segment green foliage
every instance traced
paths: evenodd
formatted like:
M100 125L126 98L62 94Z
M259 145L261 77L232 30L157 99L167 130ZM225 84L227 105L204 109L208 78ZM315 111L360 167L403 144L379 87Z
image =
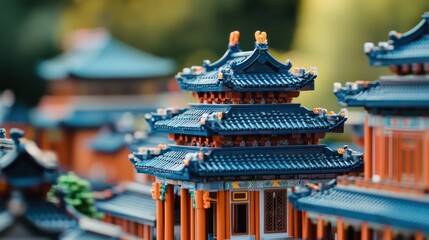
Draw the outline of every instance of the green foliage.
M74 172L70 172L66 175L61 175L57 180L57 184L52 186L51 190L48 193L48 198L57 198L62 197L59 195L63 195L65 203L71 206L84 215L89 217L98 219L102 218L102 213L98 212L94 204L94 200L92 195L90 191L90 185L88 181L79 177Z

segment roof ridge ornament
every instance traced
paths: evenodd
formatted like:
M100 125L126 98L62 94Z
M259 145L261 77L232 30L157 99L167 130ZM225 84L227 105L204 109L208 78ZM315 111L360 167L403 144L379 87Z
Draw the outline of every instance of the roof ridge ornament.
M230 47L234 47L238 46L239 42L239 40L240 32L238 31L234 31L230 33L229 41L229 45Z
M267 36L266 32L262 31L262 32L258 30L258 31L255 32L255 48L259 49L260 50L266 50L268 49L268 45Z

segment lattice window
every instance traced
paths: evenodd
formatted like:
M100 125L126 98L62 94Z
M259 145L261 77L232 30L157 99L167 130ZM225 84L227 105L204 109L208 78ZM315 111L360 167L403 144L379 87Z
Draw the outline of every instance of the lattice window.
M287 211L286 200L286 190L266 190L264 195L265 213L265 233L275 233L286 232Z

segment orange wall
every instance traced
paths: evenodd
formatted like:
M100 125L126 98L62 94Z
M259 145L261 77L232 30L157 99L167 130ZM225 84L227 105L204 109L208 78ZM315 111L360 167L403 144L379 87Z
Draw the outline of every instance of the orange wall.
M118 152L112 153L101 153L95 152L90 148L89 141L97 134L97 130L81 130L74 133L73 138L73 148L72 169L80 175L91 178L103 178L109 182L128 181L134 180L135 171L134 168L128 159L129 151L126 147L121 148Z

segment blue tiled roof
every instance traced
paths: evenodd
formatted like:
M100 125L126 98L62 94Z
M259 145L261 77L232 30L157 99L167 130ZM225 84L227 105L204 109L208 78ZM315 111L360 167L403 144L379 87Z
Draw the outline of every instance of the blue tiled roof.
M336 95L340 104L346 106L358 106L370 108L386 107L395 108L429 108L429 79L422 76L423 79L419 80L405 79L401 81L397 79L389 80L381 80L368 84L365 88L364 86L353 89L349 87L344 87L335 92Z
M125 79L146 78L164 76L171 74L175 70L175 65L172 60L155 56L132 47L108 35L105 40L100 42L97 46L80 49L74 49L59 56L42 62L38 67L38 72L40 76L48 80L57 80L66 78L70 76L87 79Z
M335 216L340 216L346 218L392 226L404 229L423 231L425 234L429 234L429 201L425 198L412 199L411 197L406 198L407 195L394 196L385 194L378 191L371 191L367 188L363 188L340 186L336 186L323 191L298 193L291 196L290 200L293 204L295 209Z
M83 230L79 228L73 228L61 235L60 238L62 240L74 240L78 239L93 240L118 240L122 238L109 236L94 232L87 230Z
M28 208L25 214L25 219L33 225L39 229L45 232L58 234L70 228L77 226L77 221L73 218L67 214L65 210L59 208L51 203L47 202L42 199L38 200L30 200L28 203Z
M98 152L105 152L110 153L115 152L119 150L126 145L126 144L124 139L125 135L124 133L103 131L98 134L90 141L90 145L92 149Z
M20 139L18 144L14 144L10 139L0 139L0 165L1 177L5 178L9 184L15 188L27 188L36 186L42 183L51 183L55 181L58 173L58 168L56 156L53 153L45 151L41 151L35 144L35 143L26 139Z
M174 179L189 180L201 177L220 176L246 176L279 174L286 175L303 174L332 173L347 172L355 170L363 165L362 155L358 154L355 156L344 157L336 152L322 145L312 145L298 146L269 147L241 147L219 148L208 148L177 146L171 146L159 155L151 157L141 158L136 153L131 159L131 161L139 173L144 173L154 175L160 177L165 177ZM204 159L191 160L187 168L184 164L184 160L189 158L190 155L197 154L201 151L204 152Z
M228 50L221 59L211 65L206 60L201 68L195 68L185 69L175 77L179 83L180 87L184 90L200 92L219 91L278 91L301 90L310 90L314 89L314 80L317 76L315 69L307 72L303 69L299 70L299 74L293 74L289 71L292 65L289 60L286 64L280 63L268 53L268 46L265 44L255 44L255 50L243 53L237 46L230 46ZM219 73L223 73L220 79Z
M150 194L145 194L132 191L126 191L116 195L111 198L102 200L96 200L96 207L102 212L108 213L126 218L126 219L141 223L152 226L155 226L156 216L156 205Z
M239 104L241 105L230 104L215 105L209 104L191 104L189 109L185 110L175 116L161 116L153 114L146 119L156 131L162 131L172 133L177 133L207 136L217 134L222 135L245 134L277 134L300 133L337 132L342 132L344 123L348 118L336 115L331 118L327 115L321 116L297 104ZM205 124L201 124L201 119L207 115L215 114L222 111L223 116L221 120L211 122L208 119Z
M389 33L390 41L386 42L381 42L377 47L373 47L373 44L369 43L365 43L365 51L369 57L371 66L383 66L407 64L418 63L425 63L429 62L429 12L426 12L423 16L423 18L419 24L408 32L401 34L399 34L394 31Z

